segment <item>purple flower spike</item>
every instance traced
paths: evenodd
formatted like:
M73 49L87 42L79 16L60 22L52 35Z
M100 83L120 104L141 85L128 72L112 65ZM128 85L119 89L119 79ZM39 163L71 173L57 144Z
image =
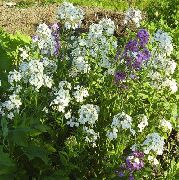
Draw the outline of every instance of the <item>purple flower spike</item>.
M141 47L143 47L148 43L149 37L149 33L144 29L143 29L139 30L139 32L137 33L137 37L139 40Z
M126 73L120 72L116 72L115 75L115 79L117 82L120 81L124 81L126 78Z
M125 47L125 50L128 51L137 52L138 50L138 42L135 40L130 40Z

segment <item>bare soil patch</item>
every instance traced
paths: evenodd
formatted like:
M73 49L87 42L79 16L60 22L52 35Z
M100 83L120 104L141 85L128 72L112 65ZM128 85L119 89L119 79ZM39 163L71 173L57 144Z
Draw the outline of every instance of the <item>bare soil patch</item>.
M58 21L56 15L58 4L51 4L53 5L43 6L35 6L22 9L23 8L12 7L12 8L5 6L0 6L0 27L1 27L6 31L13 34L18 31L25 34L32 35L35 33L36 27L39 23L45 23L50 24L54 23ZM113 21L114 19L116 26L117 24L117 32L121 34L123 27L122 23L123 15L122 13L99 9L100 8L91 8L83 7L84 10L86 15L83 24L83 28L88 28L91 23L98 22L101 18L106 17L110 17Z

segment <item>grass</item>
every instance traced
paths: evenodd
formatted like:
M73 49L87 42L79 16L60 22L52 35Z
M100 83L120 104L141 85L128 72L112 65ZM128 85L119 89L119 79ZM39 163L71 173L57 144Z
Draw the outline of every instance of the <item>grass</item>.
M127 9L127 8L132 6L133 7L140 7L140 9L144 9L154 0L65 0L67 1L75 4L76 5L92 7L97 7L111 10L115 11L119 11ZM13 0L11 1L16 2L19 7L26 7L34 5L34 4L43 5L51 4L56 3L61 3L65 1L63 0ZM3 0L1 1L8 2L12 0L10 0ZM156 1L160 1L159 0L156 0ZM163 1L164 0L160 0L161 1Z

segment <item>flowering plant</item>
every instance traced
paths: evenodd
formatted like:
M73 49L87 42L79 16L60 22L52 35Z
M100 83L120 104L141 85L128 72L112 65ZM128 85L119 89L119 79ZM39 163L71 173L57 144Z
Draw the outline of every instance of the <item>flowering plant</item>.
M123 170L130 172L125 175L132 179L138 175L137 171L145 169L145 163L150 163L151 168L157 164L157 155L163 155L165 140L172 129L177 127L175 113L171 113L172 106L175 102L175 94L177 90L177 84L173 76L176 66L175 60L169 60L173 47L171 37L166 33L160 30L155 33L153 37L146 29L140 28L133 39L125 44L116 43L121 37L114 36L115 24L111 19L105 18L101 19L98 24L90 25L89 32L76 35L83 19L83 11L69 3L63 3L58 12L58 17L64 26L40 24L37 28L37 33L28 46L19 48L20 60L14 70L9 72L8 79L9 88L4 93L0 106L1 134L1 150L4 154L9 153L14 162L12 162L11 176L15 178L21 175L16 171L16 167L22 167L24 171L22 173L24 177L38 177L43 180L49 176L56 178L113 178L117 175L113 172L122 162L126 151L128 155ZM141 17L138 10L135 18L131 19L139 28ZM127 24L132 15L131 10L126 15L124 23ZM169 107L162 110L168 102Z

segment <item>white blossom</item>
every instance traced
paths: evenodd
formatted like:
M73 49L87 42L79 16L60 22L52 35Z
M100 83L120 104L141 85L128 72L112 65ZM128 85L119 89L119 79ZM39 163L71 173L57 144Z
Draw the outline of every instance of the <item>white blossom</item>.
M140 26L140 22L142 19L141 11L137 9L130 8L125 12L124 23L125 24L129 24L127 23L131 22L135 23L136 27L139 27Z
M156 155L162 155L163 153L164 143L165 145L164 140L164 138L159 135L160 134L153 132L155 133L148 134L145 141L142 143L143 149L145 154L149 154L152 150L152 152L156 153Z
M80 8L73 6L73 4L68 2L64 2L58 9L58 10L57 14L59 19L63 21L61 22L64 22L64 25L66 29L75 29L79 27L80 27L81 24L83 19L84 19L84 12Z

